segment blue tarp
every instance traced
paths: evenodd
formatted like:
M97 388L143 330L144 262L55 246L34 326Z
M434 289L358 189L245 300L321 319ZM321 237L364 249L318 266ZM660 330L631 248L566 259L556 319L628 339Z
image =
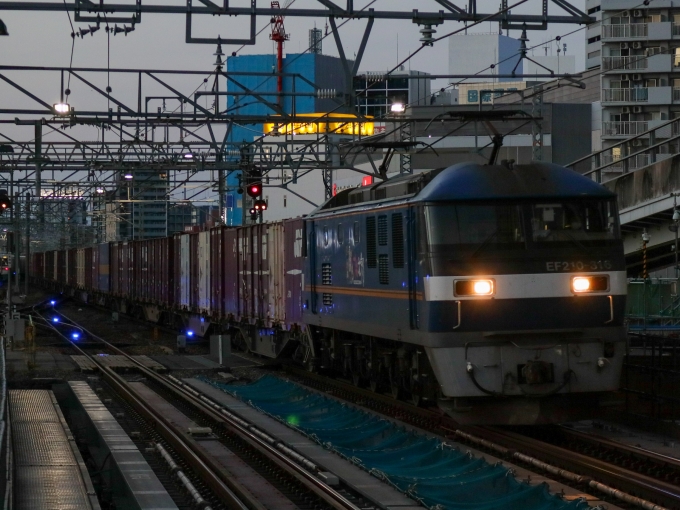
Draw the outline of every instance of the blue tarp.
M431 508L446 510L496 510L571 510L587 508L587 503L582 500L567 502L548 492L547 484L531 485L517 481L507 467L490 464L437 439L413 432L370 413L308 390L297 384L268 375L255 382L245 385L227 385L204 378L202 380L241 399L341 455Z

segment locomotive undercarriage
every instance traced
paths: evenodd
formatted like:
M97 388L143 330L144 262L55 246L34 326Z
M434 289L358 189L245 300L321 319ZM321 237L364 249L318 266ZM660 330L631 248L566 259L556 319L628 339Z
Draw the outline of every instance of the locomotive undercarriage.
M309 370L341 375L359 387L367 387L376 392L388 392L396 399L407 399L417 405L436 401L440 394L439 387L426 354L422 348L411 344L326 328L309 327L304 335L296 356Z

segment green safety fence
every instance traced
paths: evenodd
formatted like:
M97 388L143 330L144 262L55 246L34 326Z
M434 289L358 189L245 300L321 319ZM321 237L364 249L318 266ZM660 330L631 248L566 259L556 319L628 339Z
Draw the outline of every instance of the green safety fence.
M374 475L386 481L431 509L444 510L570 510L588 508L588 504L582 499L567 502L549 493L547 484L530 485L516 480L511 470L499 464L491 464L438 439L420 434L375 415L306 389L300 385L267 375L252 383L244 385L225 384L201 377L207 383L239 398L252 406L297 430L326 448L335 452Z

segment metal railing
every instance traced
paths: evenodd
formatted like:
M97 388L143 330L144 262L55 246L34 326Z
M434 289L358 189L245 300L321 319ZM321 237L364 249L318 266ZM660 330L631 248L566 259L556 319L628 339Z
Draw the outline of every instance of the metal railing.
M673 93L673 100L676 101L680 100L680 88L674 88L672 89Z
M602 39L615 38L642 38L648 36L648 25L645 23L639 23L635 24L617 24L603 25L602 29Z
M619 121L605 121L602 125L602 136L629 136L636 135L648 130L648 121L631 121L627 122Z
M602 89L602 102L644 102L648 101L648 88L613 88L609 89Z
M589 154L570 163L565 166L593 179L600 183L616 176L606 175L608 173L625 173L653 163L660 159L665 159L674 155L680 153L680 119L673 119L664 122L648 130L616 143L607 148ZM636 140L648 140L649 146L636 148ZM671 138L667 137L669 128L671 132ZM657 143L657 137L662 140Z
M635 70L646 69L648 66L648 58L642 55L636 55L632 56L618 56L602 57L602 70Z
M651 155L647 154L637 154L626 160L628 165L624 165L624 161L622 161L620 156L616 156L611 154L603 154L601 158L601 163L608 166L607 171L612 172L620 172L636 170L648 166L651 162Z
M680 25L673 23L672 28L672 35L680 35Z

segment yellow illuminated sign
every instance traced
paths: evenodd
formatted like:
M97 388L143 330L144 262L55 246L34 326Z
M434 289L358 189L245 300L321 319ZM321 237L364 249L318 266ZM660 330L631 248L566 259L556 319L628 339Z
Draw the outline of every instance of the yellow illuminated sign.
M314 120L307 122L273 122L264 124L264 135L278 135L291 134L295 135L324 133L369 136L374 135L374 123L372 120L368 121L363 120L359 121L357 116L345 114L335 114L314 113L310 114L297 114L296 118L307 117Z

